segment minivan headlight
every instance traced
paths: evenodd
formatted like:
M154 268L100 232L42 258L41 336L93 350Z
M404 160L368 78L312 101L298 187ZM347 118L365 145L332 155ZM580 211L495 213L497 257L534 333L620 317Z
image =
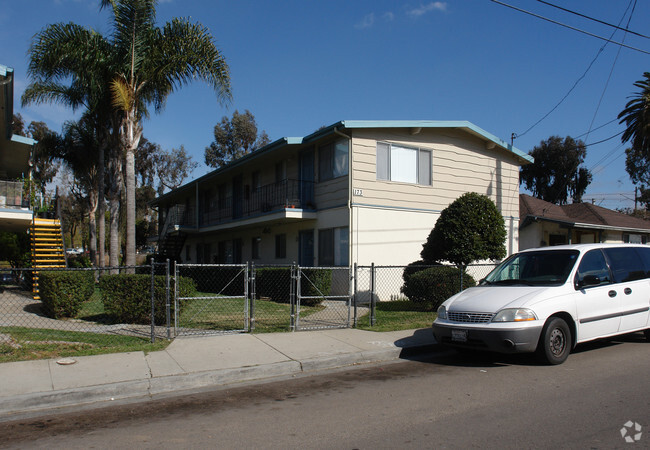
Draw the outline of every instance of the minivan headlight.
M533 311L529 309L523 308L508 308L500 311L496 314L492 320L492 322L521 322L537 320L537 317Z
M437 317L440 319L447 319L447 314L446 307L441 305L438 309L437 312Z

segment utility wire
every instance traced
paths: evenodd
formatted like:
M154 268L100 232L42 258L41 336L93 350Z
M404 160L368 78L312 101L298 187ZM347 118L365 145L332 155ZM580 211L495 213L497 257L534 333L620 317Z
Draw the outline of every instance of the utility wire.
M589 131L587 134L587 140L592 127L594 123L603 100L605 94L612 76L613 72L623 47L618 47L617 52L604 87L600 97L595 111L589 126ZM629 15L626 27L629 27L630 22L636 8L637 0L629 0L628 7L625 12L619 23L620 24L627 13L627 11L632 3L633 2L632 10ZM625 41L628 32L624 32L623 39L621 40Z
M615 118L608 122L590 130L580 135L573 137L576 139L586 136L592 132L602 128L614 122L618 122L618 118Z
M604 41L646 54L650 55L650 51L644 50L621 43L595 34L560 22L554 20L513 6L502 2L498 0L490 0L493 2L512 9L555 24L587 35Z
M645 35L631 30L626 27L629 27L629 21L625 28L615 25L609 23L571 10L565 8L548 2L543 0L536 0L539 2L544 4L561 10L596 22L631 34L648 39L650 39L650 36Z
M575 82L569 90L552 109L548 112L521 134L513 133L513 139L519 137L523 136L534 128L556 110L568 97L582 80L583 80L607 45L616 32L615 29L610 36L610 39L601 46L592 60L584 72ZM630 1L619 23L622 23L630 7L631 1ZM502 3L495 0L490 0L497 3Z

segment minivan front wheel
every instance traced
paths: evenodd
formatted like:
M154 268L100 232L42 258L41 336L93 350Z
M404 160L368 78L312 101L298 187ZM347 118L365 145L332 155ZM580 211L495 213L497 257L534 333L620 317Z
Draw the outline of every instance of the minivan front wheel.
M566 321L558 317L552 317L545 325L542 331L537 349L540 359L546 363L555 365L563 363L567 359L571 349L571 331Z

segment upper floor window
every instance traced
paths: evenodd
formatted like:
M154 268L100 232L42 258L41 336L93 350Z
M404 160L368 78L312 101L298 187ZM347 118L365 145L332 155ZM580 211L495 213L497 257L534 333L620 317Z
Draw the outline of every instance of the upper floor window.
M319 157L318 161L319 181L324 181L343 176L348 174L348 142L345 140L340 140L319 147Z
M407 147L392 144L377 142L377 179L394 181L424 185L432 185L432 154L431 150Z

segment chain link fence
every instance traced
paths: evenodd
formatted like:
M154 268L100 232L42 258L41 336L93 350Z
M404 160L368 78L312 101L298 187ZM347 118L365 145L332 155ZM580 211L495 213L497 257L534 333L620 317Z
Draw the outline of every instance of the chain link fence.
M301 267L293 265L204 265L153 263L146 266L75 269L0 269L0 349L14 349L26 342L36 348L60 344L83 349L106 345L122 345L135 340L152 342L181 335L242 332L279 332L356 326L370 329L405 324L412 327L429 326L440 303L461 289L474 285L494 268L495 264L470 265L463 271L449 266L399 266ZM39 292L35 295L32 289L34 278L38 277Z
M442 265L376 266L355 266L353 277L354 286L352 299L354 322L354 326L369 327L403 323L411 323L427 327L434 320L437 307L445 300L461 290L475 285L496 267L498 263L468 265L464 270L451 266Z
M0 269L0 355L29 352L35 357L41 352L73 350L81 352L108 347L128 348L149 341L169 337L164 306L167 301L167 264L153 264L148 266L96 268L78 268Z

